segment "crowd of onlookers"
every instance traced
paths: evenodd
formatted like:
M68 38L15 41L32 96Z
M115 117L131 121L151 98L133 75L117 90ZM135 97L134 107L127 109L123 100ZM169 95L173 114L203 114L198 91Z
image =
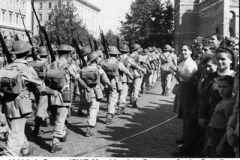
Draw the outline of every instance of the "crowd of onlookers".
M214 34L209 38L197 37L191 45L185 44L181 46L181 53L178 53L178 69L171 69L172 74L173 74L178 82L174 87L172 92L176 95L174 102L174 112L178 112L178 118L182 120L182 133L176 141L178 150L172 154L176 157L211 157L218 158L216 157L228 158L239 157L239 38L224 38L218 34Z

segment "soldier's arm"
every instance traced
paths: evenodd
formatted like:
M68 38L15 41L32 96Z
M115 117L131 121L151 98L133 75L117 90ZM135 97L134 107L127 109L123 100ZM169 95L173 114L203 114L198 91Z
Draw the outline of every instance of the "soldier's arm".
M131 76L131 74L127 68L126 68L122 62L119 62L119 63L118 67L120 71L121 71L125 74L129 76Z
M108 77L107 76L107 75L104 70L100 67L99 66L99 71L101 82L102 82L107 85L110 86L111 86L111 83Z

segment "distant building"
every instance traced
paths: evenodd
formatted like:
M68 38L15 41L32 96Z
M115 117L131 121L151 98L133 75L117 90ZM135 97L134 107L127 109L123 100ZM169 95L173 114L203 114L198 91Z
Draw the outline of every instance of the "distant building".
M77 13L83 21L83 25L84 23L90 34L97 38L99 35L99 28L98 15L100 11L100 9L92 4L85 0L63 0L61 1L65 4L74 4L74 5L77 9ZM50 14L53 8L58 4L59 0L34 0L34 5L40 21L41 25L43 25L47 22L46 21L50 20L51 16ZM33 35L38 35L38 24L36 19L34 16L33 25Z
M209 37L215 33L219 33L225 36L235 37L239 37L239 0L175 0L174 15L174 41L176 52L178 54L180 46L185 43L190 45L197 36L205 37Z
M13 30L14 29L15 34L17 34L20 39L24 40L28 40L23 26L22 20L20 16L19 11L20 10L23 16L24 21L26 26L26 28L30 33L31 31L31 5L30 0L0 0L0 27L2 34L4 37L7 36L9 40L10 37L14 35Z

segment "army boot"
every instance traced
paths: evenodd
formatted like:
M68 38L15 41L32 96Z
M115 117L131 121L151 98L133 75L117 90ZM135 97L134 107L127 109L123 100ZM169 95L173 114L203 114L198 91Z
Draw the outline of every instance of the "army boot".
M132 108L138 108L137 103L137 99L134 99L132 106Z
M33 133L33 136L35 136L39 135L40 128L41 124L41 122L35 122Z
M107 116L106 123L108 125L112 124L113 115L112 114L108 114Z
M165 90L165 86L162 86L162 91L161 95L165 96L165 92L166 94Z
M91 126L88 126L86 130L85 136L87 137L94 136L93 128L95 127Z

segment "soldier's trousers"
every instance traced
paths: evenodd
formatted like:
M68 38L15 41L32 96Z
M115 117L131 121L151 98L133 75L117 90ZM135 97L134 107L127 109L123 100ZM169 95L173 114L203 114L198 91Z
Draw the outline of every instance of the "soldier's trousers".
M157 70L154 70L153 73L152 84L155 84L157 80L158 76L158 74Z
M145 73L142 79L141 88L142 92L144 89L149 87L149 74L147 73L146 75Z
M93 126L93 127L95 126L97 121L97 117L99 110L100 102L97 101L96 98L91 98L91 102L87 104L88 106L86 107L89 107L89 113L87 121L87 123L89 126Z
M118 101L119 95L116 88L114 88L114 89L110 91L109 97L108 108L108 114L115 114L116 107L115 109L115 107Z
M119 106L125 106L126 104L126 100L128 93L128 84L125 82L122 83L123 88L121 92L120 91L119 100Z
M130 83L129 86L129 94L132 99L132 100L137 99L138 99L138 96L141 89L142 77L137 77L139 78L135 78L133 81L133 83Z
M53 111L53 113L54 111L56 116L55 119L55 124L53 130L53 144L58 144L59 140L59 138L61 138L65 136L67 127L66 128L65 123L69 110L69 108L64 106L60 106L54 105L55 106L51 106Z
M172 78L172 74L168 72L164 71L161 71L161 83L162 87L165 87L165 89L170 89L171 85Z
M47 110L48 108L48 96L46 95L42 96L40 96L38 107L36 115L35 120L39 120L38 119L41 121L43 121L47 118L49 118L49 115Z
M22 152L26 153L29 152L29 144L25 134L25 127L27 119L28 118L20 118L16 119L8 119L9 121L9 130L8 132L5 146L3 150L3 156L7 156L16 157Z

